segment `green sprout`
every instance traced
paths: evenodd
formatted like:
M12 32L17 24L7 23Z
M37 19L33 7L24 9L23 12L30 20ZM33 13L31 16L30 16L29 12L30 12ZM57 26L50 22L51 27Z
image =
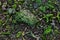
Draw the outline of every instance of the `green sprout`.
M11 6L14 8L16 8L18 6L15 4Z
M21 37L22 33L20 30L16 35L17 38Z
M49 19L50 21L53 16L53 14L46 14L46 16L45 14L43 18L47 19L46 20L46 22L49 22Z
M47 3L47 6L52 9L54 8L54 5Z
M47 11L46 10L46 7L44 6L40 6L39 9L43 12Z
M57 17L60 23L60 12L58 12L57 15Z
M51 26L48 26L44 31L44 33L45 35L50 33L51 32L52 32Z

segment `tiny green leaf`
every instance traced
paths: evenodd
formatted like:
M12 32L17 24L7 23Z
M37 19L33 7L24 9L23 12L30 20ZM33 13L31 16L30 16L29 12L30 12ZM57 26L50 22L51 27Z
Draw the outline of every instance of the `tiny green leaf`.
M41 6L38 8L44 12L46 11L46 7L45 6Z
M17 38L21 37L22 33L20 30L16 35Z
M16 8L18 6L15 4L11 6L14 8Z
M58 12L57 15L58 20L60 21L60 12Z

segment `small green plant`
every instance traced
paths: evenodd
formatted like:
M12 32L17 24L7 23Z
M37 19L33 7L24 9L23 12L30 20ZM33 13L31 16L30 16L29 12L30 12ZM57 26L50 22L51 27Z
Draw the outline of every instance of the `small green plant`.
M22 21L28 24L29 25L33 25L37 23L39 21L37 19L30 11L26 10L21 10L21 12L17 12L15 17L16 21L22 22L20 21Z
M16 10L17 5L15 4L11 6L13 7L11 8L15 8Z
M58 12L57 15L57 17L60 23L60 12Z
M55 7L51 4L47 4L50 9L51 7L51 9Z
M43 12L47 11L46 10L46 7L44 6L40 6L39 9Z
M52 1L48 1L46 4L46 6L50 9L51 9L55 8L53 2Z
M22 36L22 32L20 30L16 35L17 39L18 38Z
M51 32L52 32L51 26L47 26L49 27L45 28L44 33L44 35L49 34Z
M46 22L50 22L48 21L51 20L53 16L53 14L46 14L46 16L45 14L43 18L47 19L46 20Z

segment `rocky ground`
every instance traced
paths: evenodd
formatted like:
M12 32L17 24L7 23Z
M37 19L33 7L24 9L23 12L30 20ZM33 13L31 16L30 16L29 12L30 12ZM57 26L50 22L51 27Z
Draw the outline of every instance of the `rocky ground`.
M60 0L0 0L0 40L60 40Z

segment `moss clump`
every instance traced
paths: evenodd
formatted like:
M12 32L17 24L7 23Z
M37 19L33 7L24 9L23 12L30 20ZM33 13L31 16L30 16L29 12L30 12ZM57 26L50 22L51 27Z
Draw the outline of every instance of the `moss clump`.
M52 32L51 26L48 26L44 31L44 35L48 34Z
M33 25L38 22L37 17L36 19L36 15L35 17L29 10L21 10L21 12L17 12L15 17L16 21L22 22L20 21L22 21L28 24L29 25Z

